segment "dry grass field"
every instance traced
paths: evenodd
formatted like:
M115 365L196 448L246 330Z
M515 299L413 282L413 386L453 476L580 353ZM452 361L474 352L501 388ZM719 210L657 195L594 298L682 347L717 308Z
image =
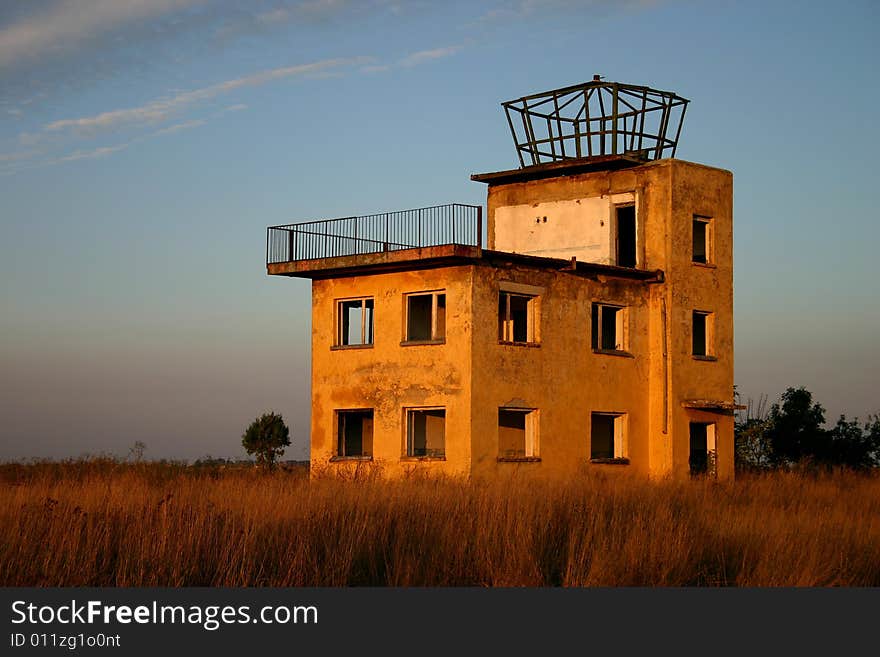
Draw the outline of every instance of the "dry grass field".
M305 469L290 469L267 473L248 467L189 467L171 464L130 464L98 459L63 463L9 464L0 466L0 584L4 586L666 586L880 586L880 476L845 473L818 475L786 473L740 477L733 485L708 482L652 483L621 474L588 473L563 485L515 480L487 484L421 480L394 482L318 479L309 483Z

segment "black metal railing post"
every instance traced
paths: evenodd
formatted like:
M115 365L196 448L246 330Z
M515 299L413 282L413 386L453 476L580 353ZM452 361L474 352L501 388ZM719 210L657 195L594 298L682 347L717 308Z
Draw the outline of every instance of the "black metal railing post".
M456 243L455 236L455 225L456 223L455 208L453 205L452 211L450 215L451 225L451 241L454 245Z

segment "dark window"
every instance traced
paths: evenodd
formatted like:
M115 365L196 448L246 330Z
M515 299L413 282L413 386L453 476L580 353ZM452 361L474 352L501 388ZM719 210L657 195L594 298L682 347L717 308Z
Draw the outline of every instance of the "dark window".
M534 319L534 305L536 297L506 292L501 292L499 296L499 340L507 342L524 343L535 342Z
M355 410L351 411L337 411L337 455L341 457L368 457L372 455L373 432L373 410Z
M708 255L708 241L709 233L708 229L709 225L707 220L694 218L692 223L693 227L692 250L692 262L705 263L709 262Z
M624 309L620 307L594 303L591 309L591 341L593 350L620 351L625 350L624 339Z
M408 297L408 324L407 339L413 341L421 341L430 340L432 333L431 329L432 319L432 295L412 295Z
M427 293L407 295L407 325L406 340L413 342L422 342L443 340L445 336L445 319L446 313L444 293Z
M689 429L689 468L691 476L699 476L704 475L715 476L716 470L715 424L711 423L699 422L691 422Z
M616 265L623 267L636 267L636 218L634 205L628 205L626 206L617 206L616 211L617 233L617 242Z
M707 343L707 323L708 313L699 311L693 311L692 332L692 353L696 356L708 356Z
M613 458L614 454L614 421L612 416L592 413L591 432L591 458L596 459Z

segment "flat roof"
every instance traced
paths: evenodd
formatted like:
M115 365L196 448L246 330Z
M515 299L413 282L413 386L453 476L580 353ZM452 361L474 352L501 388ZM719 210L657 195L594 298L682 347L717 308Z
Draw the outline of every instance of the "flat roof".
M653 162L632 156L620 155L606 155L581 158L577 159L571 158L558 161L495 172L473 174L469 177L474 181L486 183L490 185L502 184L596 171L615 170L649 164Z
M649 282L663 281L663 270L645 270L572 260L535 256L483 249L475 246L450 244L440 246L416 248L372 253L267 264L267 273L271 275L315 279L336 278L461 265L492 265L501 263L568 272L575 275L593 277L598 275Z
M485 183L490 186L594 172L618 170L639 167L661 166L673 163L725 172L732 175L729 170L713 166L675 158L669 158L647 161L629 155L612 155L588 157L577 159L567 159L554 162L495 172L471 174L470 180Z

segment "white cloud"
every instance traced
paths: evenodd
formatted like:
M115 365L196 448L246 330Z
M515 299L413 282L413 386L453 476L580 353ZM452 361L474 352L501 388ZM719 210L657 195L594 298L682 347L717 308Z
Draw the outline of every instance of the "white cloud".
M400 61L400 65L408 67L415 66L424 62L452 56L460 50L463 46L457 45L446 47L420 51L409 54Z
M38 161L53 144L57 147L73 138L93 137L104 130L125 126L145 127L166 121L176 113L185 111L198 104L245 87L256 86L296 76L307 78L323 77L337 73L334 69L345 66L363 66L373 58L361 57L331 59L305 64L268 70L152 101L138 107L110 111L74 119L62 119L44 125L39 133L22 132L18 138L18 151L0 155L0 175L9 175L28 168L57 165L66 162L104 157L125 149L137 142L198 127L227 114L248 109L248 105L239 103L220 108L204 118L187 120L143 134L126 143L87 150L78 150L62 156Z
M40 56L47 52L63 50L78 42L98 35L133 22L158 16L206 2L206 0L56 0L46 11L24 19L0 29L0 66L7 66L22 60Z
M363 63L369 59L364 57L330 59L306 64L268 70L194 90L183 92L168 98L158 99L141 106L110 111L90 116L73 119L63 119L47 124L43 129L47 132L55 132L65 130L73 130L83 132L91 132L129 124L147 124L156 123L166 120L175 113L187 107L245 87L258 86L277 80L298 76L325 74L329 69Z
M158 130L153 133L153 136L157 136L171 134L185 130L198 127L205 125L206 120L198 119L177 124Z
M114 146L102 147L87 151L80 150L65 156L51 160L47 164L51 165L66 162L84 159L89 159L103 157L118 152L127 148L136 140Z

